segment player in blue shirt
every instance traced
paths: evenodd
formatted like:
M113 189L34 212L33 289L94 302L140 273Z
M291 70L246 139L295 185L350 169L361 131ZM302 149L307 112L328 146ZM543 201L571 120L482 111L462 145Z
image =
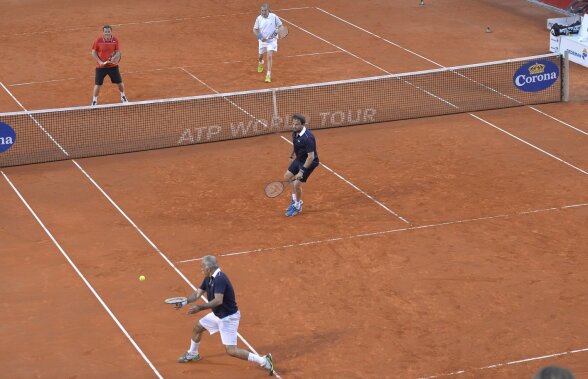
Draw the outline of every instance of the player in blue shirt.
M290 159L290 163L283 180L290 181L292 189L292 201L286 211L286 216L291 217L298 215L302 212L302 183L305 183L314 170L319 164L319 160L316 145L316 141L314 135L306 126L306 120L304 116L299 114L292 115L293 131L292 135L293 149Z
M182 303L177 305L180 308L189 303L195 302L206 292L209 302L192 306L187 313L194 314L205 309L211 309L212 312L203 317L194 326L189 350L178 359L178 363L184 363L201 360L198 350L202 334L206 329L211 335L220 331L221 338L227 353L231 356L252 362L255 362L268 371L271 376L274 371L273 362L271 354L261 356L237 347L237 336L240 317L240 313L237 306L234 289L227 275L221 271L214 255L202 257L201 270L205 277L199 288Z

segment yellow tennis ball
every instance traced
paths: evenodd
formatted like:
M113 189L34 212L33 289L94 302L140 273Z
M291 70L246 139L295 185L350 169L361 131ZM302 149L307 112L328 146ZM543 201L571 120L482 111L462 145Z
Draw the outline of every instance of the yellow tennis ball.
M140 282L145 281L145 279L146 279L144 275L141 275L139 278L139 280L142 281Z

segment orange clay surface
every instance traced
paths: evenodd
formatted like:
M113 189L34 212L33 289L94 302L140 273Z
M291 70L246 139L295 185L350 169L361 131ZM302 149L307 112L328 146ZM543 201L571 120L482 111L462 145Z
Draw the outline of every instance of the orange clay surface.
M588 264L588 69L571 64L571 102L476 113L485 123L467 114L316 131L321 165L304 187L304 213L292 219L283 216L290 194L274 199L264 198L263 185L284 175L291 146L278 135L122 155L83 159L75 161L116 204L116 208L73 162L68 161L3 169L0 181L0 337L0 371L5 378L187 378L191 377L260 378L268 375L253 364L226 356L218 335L203 337L200 362L181 365L175 360L188 348L192 325L205 313L190 317L163 304L164 298L192 293L179 271L196 287L202 282L199 257L214 253L233 282L242 316L239 332L259 354L273 353L280 378L293 378L529 378L543 365L571 367L577 378L588 378L587 280ZM89 105L95 68L89 50L103 23L113 24L124 55L120 68L131 101L267 88L256 68L257 45L251 31L260 4L246 1L100 2L58 0L3 2L1 10L0 112L22 111L12 95L28 110ZM559 16L522 0L426 0L378 1L317 0L271 3L273 9L290 27L290 36L280 43L272 72L274 87L422 70L548 53L547 18ZM118 91L106 79L99 102L118 102ZM31 214L9 181L40 219L54 242ZM104 303L107 311L74 269L73 264Z

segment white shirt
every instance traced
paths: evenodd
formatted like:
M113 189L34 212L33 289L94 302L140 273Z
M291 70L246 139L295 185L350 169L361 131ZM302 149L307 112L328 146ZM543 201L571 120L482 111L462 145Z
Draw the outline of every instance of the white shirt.
M273 37L270 39L275 39L275 34L280 26L282 26L282 23L278 16L270 12L267 18L262 17L264 16L259 15L256 20L253 28L259 30L263 37L264 38L268 38Z

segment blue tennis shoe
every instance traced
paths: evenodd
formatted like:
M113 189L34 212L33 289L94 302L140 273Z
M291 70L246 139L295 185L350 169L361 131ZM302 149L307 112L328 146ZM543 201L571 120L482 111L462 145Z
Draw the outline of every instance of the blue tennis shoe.
M294 205L291 206L286 213L287 218L288 217L292 217L297 215L301 213L302 211L302 209L303 201L300 201L300 205L298 208Z

